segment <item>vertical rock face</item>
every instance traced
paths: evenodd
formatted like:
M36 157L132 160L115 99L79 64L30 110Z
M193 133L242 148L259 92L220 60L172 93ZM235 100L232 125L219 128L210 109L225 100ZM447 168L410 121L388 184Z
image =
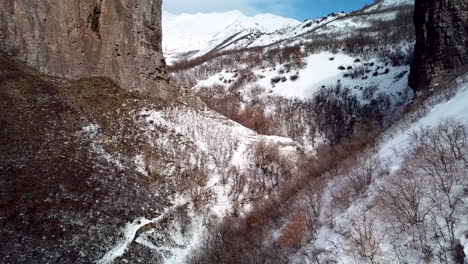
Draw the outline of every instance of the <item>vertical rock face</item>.
M410 86L418 92L443 86L454 78L468 71L468 0L415 0L415 16L414 16L417 40L415 52L415 58L411 68L410 82Z
M163 98L170 97L175 91L167 85L166 65L162 54L161 39L161 0L40 0L24 0L20 1L10 0L0 1L0 49L24 61L31 66L37 68L46 73L74 79L93 76L105 76L110 78L125 89L147 92L154 96Z

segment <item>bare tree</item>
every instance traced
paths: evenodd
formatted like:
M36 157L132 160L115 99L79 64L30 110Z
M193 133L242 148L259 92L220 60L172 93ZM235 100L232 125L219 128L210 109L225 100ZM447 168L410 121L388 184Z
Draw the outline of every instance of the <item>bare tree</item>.
M353 190L354 194L359 195L364 194L367 190L368 186L372 183L372 180L382 174L381 163L379 159L369 154L362 157L357 158L346 162L349 163L345 165L342 172L346 179L348 186Z
M398 177L388 179L380 190L382 194L383 204L389 211L391 216L393 216L397 224L393 224L394 231L401 233L407 233L410 235L413 248L421 250L426 256L432 253L427 241L428 237L427 230L428 226L429 216L433 208L427 202L428 185L420 174L414 173L412 165L408 163L405 163L399 173Z
M229 196L231 196L233 201L238 201L244 190L247 180L244 174L241 173L239 168L235 167L232 167L229 172L230 176L232 180L232 185L231 190L229 194Z
M468 181L466 174L466 126L449 120L434 128L424 128L417 131L412 135L407 154L401 168L393 178L387 178L381 190L384 204L391 214L397 221L398 225L393 225L395 231L407 234L413 238L411 244L413 248L418 249L429 259L432 255L434 250L438 250L438 256L448 264L452 255L455 259L454 247L456 249L457 241L455 229L463 212L461 210L464 193L463 189ZM429 240L433 241L435 246L430 246Z
M466 180L463 172L466 167L466 131L464 126L458 123L452 121L448 121L432 129L423 129L413 135L413 146L411 154L418 169L428 177L431 184L431 200L435 210L433 211L432 218L435 224L444 226L435 230L436 234L452 246L455 245L456 240L455 231L455 225L458 220L460 207L463 202L462 198L463 194L456 186L462 186Z
M368 261L372 264L379 263L378 259L379 259L380 246L385 237L381 234L378 234L376 229L375 218L370 218L365 211L357 222L353 220L351 230L348 234L351 244L353 251L357 252L360 258Z

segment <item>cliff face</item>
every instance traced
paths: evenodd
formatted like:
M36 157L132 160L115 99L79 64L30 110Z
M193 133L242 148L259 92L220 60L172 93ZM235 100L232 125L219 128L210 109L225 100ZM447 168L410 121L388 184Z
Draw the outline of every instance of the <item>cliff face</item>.
M161 0L129 0L125 1L105 0L65 0L21 1L7 0L0 2L0 49L24 61L29 65L46 73L67 78L76 79L93 76L104 76L110 78L123 88L145 92L157 97L164 98L170 97L174 93L174 89L167 85L166 65L162 54L161 39Z
M416 30L417 44L416 42L415 56L411 71L410 80L410 86L418 92L443 86L454 78L468 71L468 0L415 0L415 13L414 17Z

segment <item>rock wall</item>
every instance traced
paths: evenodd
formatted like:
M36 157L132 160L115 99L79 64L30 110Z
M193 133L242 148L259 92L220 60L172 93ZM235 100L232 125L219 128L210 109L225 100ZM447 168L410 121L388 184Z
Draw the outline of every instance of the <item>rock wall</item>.
M94 76L105 76L110 78L125 89L142 91L161 98L173 96L175 88L168 85L165 60L162 54L161 38L161 10L162 0L40 0L2 0L0 4L0 49L24 61L29 65L38 69L45 73L72 79Z
M410 86L418 92L434 89L446 86L444 85L460 75L468 71L468 0L415 0L415 13L414 17L415 23L417 41L416 43L415 56L411 69L410 80Z

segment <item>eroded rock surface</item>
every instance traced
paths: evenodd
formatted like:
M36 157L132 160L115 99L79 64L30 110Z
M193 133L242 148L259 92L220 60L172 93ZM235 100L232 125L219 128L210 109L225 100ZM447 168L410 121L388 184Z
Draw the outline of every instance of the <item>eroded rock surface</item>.
M153 96L165 99L174 96L175 88L167 85L166 65L162 54L161 39L161 0L128 0L124 1L106 0L46 0L38 1L32 0L22 1L6 0L0 2L0 49L24 61L29 65L40 70L45 73L72 79L94 76L102 76L109 77L120 86L126 89L147 92Z
M417 39L414 63L413 61L410 79L410 86L417 91L422 91L444 86L449 82L460 75L468 71L468 1L464 0L416 0L415 5L415 23Z

